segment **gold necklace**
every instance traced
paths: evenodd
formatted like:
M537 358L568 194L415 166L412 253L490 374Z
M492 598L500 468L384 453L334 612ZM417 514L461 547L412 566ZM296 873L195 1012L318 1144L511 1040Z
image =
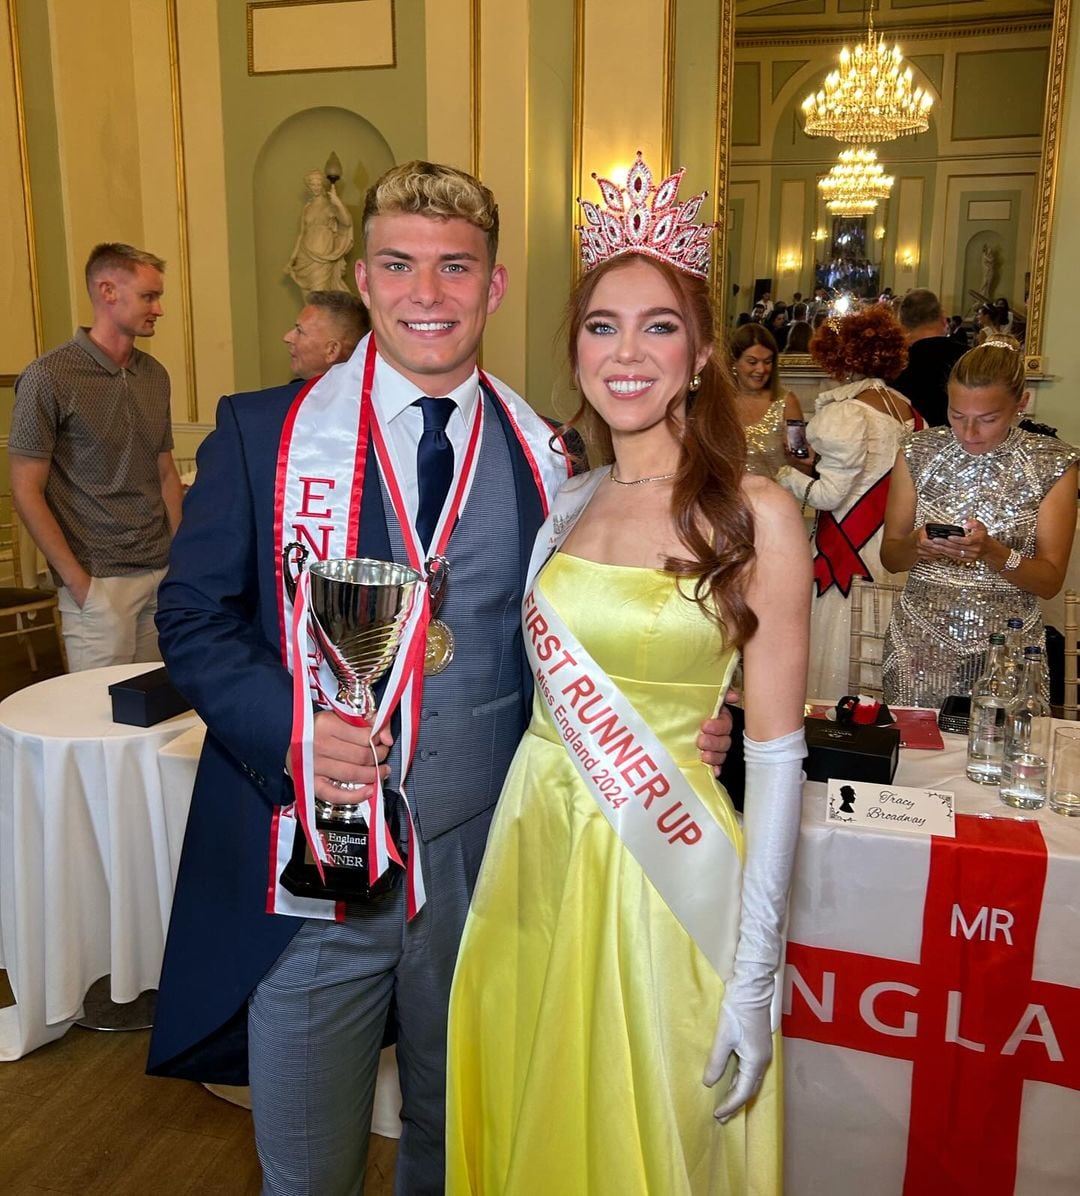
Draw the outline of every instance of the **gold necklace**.
M662 480L667 480L675 477L675 471L661 475L648 476L631 481L625 481L615 476L615 468L613 464L609 472L610 479L617 484L623 486L634 486Z

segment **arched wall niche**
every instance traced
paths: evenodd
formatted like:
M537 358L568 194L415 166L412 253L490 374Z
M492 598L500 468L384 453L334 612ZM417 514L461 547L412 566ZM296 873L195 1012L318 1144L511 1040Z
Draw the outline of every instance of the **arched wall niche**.
M362 248L361 211L367 187L395 162L392 150L378 128L361 115L341 107L319 106L294 113L272 129L258 152L253 173L252 219L255 247L260 380L262 386L277 385L289 379L288 356L280 338L292 325L303 303L303 295L284 269L296 241L301 212L309 196L303 178L311 170L321 170L331 152L336 152L343 169L337 192L353 217L355 238L345 276L355 294L353 265Z
M991 292L995 295L1000 292L1008 296L1007 292L999 285L1005 263L1009 261L1011 253L1015 253L1015 239L1009 245L998 231L983 227L970 236L964 250L964 289L967 296L972 289L984 293ZM992 282L989 288L984 287L985 264L984 257L984 246L993 256L995 264L992 273Z

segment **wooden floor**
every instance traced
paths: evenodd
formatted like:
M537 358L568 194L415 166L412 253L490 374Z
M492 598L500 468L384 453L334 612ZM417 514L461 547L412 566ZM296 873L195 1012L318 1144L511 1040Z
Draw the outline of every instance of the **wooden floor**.
M115 1033L89 1031L74 1027L62 1038L15 1062L0 1063L0 1194L62 1193L77 1196L171 1196L196 1192L203 1196L256 1196L260 1189L260 1171L254 1147L250 1112L217 1098L195 1083L146 1077L144 1071L149 1035L147 1031ZM24 646L15 639L0 639L0 698L62 672L54 637L39 635L34 637L39 669L31 671ZM364 1196L389 1196L392 1192L396 1141L372 1135ZM0 1008L13 1002L5 972L0 971Z
M104 1033L73 1028L62 1038L17 1061L0 1064L0 1192L10 1196L38 1193L62 1193L77 1196L172 1196L194 1192L202 1196L258 1196L261 1175L254 1147L250 1114L189 1082L146 1077L144 1070L149 1032ZM365 1196L391 1196L396 1141L371 1136ZM0 972L0 1007L12 1001L5 973Z
M38 667L36 672L31 670L25 643L14 637L0 639L0 700L20 689L44 679L59 675L62 671L58 646L54 634L35 632L32 638ZM12 626L9 615L3 631Z

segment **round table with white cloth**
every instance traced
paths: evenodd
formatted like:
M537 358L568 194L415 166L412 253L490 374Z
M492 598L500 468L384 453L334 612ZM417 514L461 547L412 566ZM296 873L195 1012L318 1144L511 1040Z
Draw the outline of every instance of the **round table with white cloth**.
M200 722L192 711L146 728L113 723L108 685L157 667L143 663L89 670L49 679L18 692L0 703L0 964L6 971L17 1004L0 1010L0 1060L11 1060L61 1036L81 1014L85 993L99 978L111 974L111 998L124 1003L157 986L190 793L163 785L158 764L158 748Z

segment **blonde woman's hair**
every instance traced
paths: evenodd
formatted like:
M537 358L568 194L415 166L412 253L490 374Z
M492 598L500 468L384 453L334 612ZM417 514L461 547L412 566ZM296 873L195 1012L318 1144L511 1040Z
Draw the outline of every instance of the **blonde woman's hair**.
M498 207L491 191L471 175L454 167L417 160L392 167L367 190L362 221L366 235L371 218L383 214L417 214L436 219L463 219L484 232L488 243L490 264L494 265L498 249L499 227Z
M964 354L954 365L948 380L969 389L978 389L1001 385L1018 401L1022 398L1025 387L1025 375L1024 362L1019 343L1015 338L1001 334L996 334L985 342Z

